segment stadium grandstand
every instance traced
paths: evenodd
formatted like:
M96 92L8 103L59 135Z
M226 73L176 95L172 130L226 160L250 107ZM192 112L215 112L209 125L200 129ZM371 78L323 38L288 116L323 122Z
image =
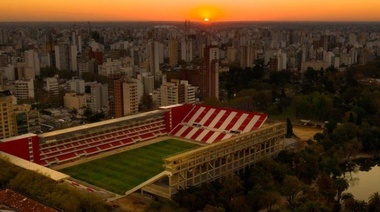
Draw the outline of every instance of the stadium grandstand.
M54 168L54 166L108 151L130 146L164 136L199 144L201 147L173 155L162 160L164 169L158 175L126 192L128 194L138 190L169 198L179 190L191 186L196 186L202 183L214 180L236 171L240 170L265 156L276 154L283 149L283 142L285 135L285 123L267 123L267 114L199 105L186 104L162 107L158 110L74 127L40 134L27 134L6 139L0 140L0 150L7 153L42 166Z

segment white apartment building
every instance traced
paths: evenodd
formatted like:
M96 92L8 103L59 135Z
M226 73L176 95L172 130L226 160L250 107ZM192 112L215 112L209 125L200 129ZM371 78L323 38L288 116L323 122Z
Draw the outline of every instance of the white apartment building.
M59 93L59 86L58 79L56 77L52 77L50 78L46 78L46 85L45 90L53 94L54 95L58 95Z
M76 93L80 94L84 94L85 92L85 81L80 79L73 79L66 82L66 90L69 91L74 91Z
M33 50L27 50L29 51L25 51L25 61L34 71L35 75L40 75L40 62L38 52L37 52Z
M198 91L198 87L192 85L187 82L189 81L181 80L173 80L170 82L164 82L161 86L158 93L159 93L159 102L160 106L165 106L177 104L186 103L192 104L197 102L196 95Z
M91 109L94 112L98 112L103 111L107 113L108 113L109 109L108 98L108 85L95 82L89 82L91 83L86 83L86 89L87 104Z
M124 82L122 86L123 92L123 107L124 115L126 115L137 114L138 112L139 101L138 96L138 87L137 83L132 81L127 81L129 82Z
M122 61L120 60L112 60L111 58L107 58L106 62L105 62L101 65L98 66L98 71L99 75L108 76L115 74L120 74L122 69Z
M28 99L34 99L35 95L34 88L34 83L33 79L28 79L30 80L19 80L15 81L16 92L15 95L17 99L17 100Z

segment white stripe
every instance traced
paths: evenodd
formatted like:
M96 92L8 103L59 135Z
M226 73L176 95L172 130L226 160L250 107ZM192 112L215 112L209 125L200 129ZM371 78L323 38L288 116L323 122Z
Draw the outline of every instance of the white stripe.
M232 130L238 130L244 121L248 116L247 112L246 114L245 112L238 120L231 129Z
M180 137L183 132L189 127L186 126L182 126L182 128L174 135Z
M221 110L210 124L208 127L212 128L217 124L220 119L226 112L226 110Z
M199 128L194 128L184 137L188 139L189 139L194 135L196 131L198 131Z
M224 130L235 116L237 113L238 112L232 112L227 118L227 119L223 121L223 123L219 128L220 130Z
M210 109L207 113L202 119L199 123L202 125L205 123L214 112L216 109L212 108L213 109Z
M251 131L251 130L256 123L257 121L260 117L261 116L255 115L245 128L243 131L243 132L247 132Z
M206 143L210 143L209 144L214 142L217 137L222 133L218 132L214 132L210 138L208 139Z
M190 125L194 123L194 122L203 111L204 109L205 111L205 107L201 107L201 109L200 107L198 111L197 109L197 111L188 122Z
M232 137L234 135L230 134L226 134L221 140L224 140Z
M203 138L210 130L205 129L202 133L198 135L198 137L194 140L201 141Z

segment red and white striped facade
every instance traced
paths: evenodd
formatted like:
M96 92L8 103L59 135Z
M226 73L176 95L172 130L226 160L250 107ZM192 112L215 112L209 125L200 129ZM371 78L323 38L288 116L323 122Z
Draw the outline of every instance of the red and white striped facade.
M219 141L229 138L236 134L249 132L259 128L263 125L267 118L267 114L248 112L235 110L222 108L218 108L200 105L195 105L189 113L185 117L170 133L170 135L184 138L210 144Z

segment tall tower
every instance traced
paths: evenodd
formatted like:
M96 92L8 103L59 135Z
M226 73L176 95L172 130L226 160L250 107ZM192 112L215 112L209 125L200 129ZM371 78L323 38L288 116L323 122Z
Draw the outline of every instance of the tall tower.
M156 74L159 70L159 43L156 41L151 40L148 42L149 54L149 71L154 77Z
M186 20L185 23L185 38L181 43L181 60L184 60L185 62L189 63L191 62L193 58L192 53L192 42L190 38L190 21Z
M65 44L58 44L60 45L56 45L54 49L55 49L55 64L57 69L62 70L70 70L70 64L69 49L69 45Z
M33 50L29 50L25 51L25 62L29 64L28 65L34 69L34 73L37 75L40 75L40 63L39 59L38 52L37 52Z
M200 85L201 98L204 99L212 97L219 99L219 50L218 46L214 45L208 45L204 50L204 56L203 63L201 69L201 87Z
M124 82L122 87L123 91L123 115L126 115L137 114L138 112L139 99L138 98L138 87L137 82L134 82L130 80Z

